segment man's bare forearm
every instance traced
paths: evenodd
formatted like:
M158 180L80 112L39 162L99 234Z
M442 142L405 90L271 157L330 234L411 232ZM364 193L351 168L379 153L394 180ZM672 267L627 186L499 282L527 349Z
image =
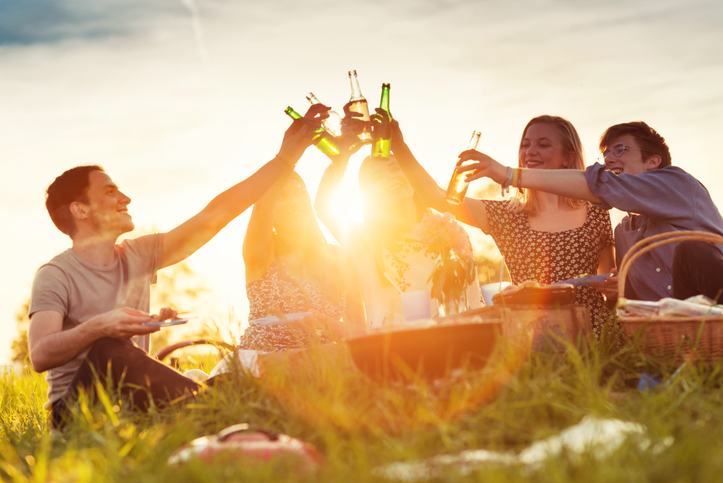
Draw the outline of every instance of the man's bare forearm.
M48 333L40 336L36 342L34 335L29 333L30 357L33 368L38 372L43 372L49 369L63 365L74 358L84 350L91 346L94 342L103 336L101 332L97 330L94 324L90 318L86 323L77 326L71 329Z

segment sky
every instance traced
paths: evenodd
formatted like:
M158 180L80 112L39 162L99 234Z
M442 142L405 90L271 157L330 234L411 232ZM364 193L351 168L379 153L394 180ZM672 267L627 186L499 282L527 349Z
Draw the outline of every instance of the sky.
M391 109L418 159L442 185L447 183L458 153L463 150L473 129L482 131L480 149L507 165L514 165L521 131L528 119L541 114L560 114L575 123L591 163L597 159L597 140L607 126L642 119L659 131L670 145L673 162L704 182L717 205L723 206L723 174L718 151L723 118L723 3L717 1L621 0L521 0L510 2L483 0L388 0L384 1L280 0L261 2L218 0L0 0L0 210L4 228L0 253L0 363L8 361L17 308L28 298L34 273L40 265L70 246L70 240L53 226L44 207L44 190L62 171L80 164L101 164L132 201L130 209L139 233L170 230L202 209L216 194L248 176L276 154L289 120L282 111L288 105L305 111L307 91L339 111L350 96L347 70L357 69L362 89L372 108L378 104L381 82L391 82ZM190 265L216 294L207 311L222 319L247 315L241 245L249 213L245 213L188 260ZM311 147L297 167L313 195L327 160Z

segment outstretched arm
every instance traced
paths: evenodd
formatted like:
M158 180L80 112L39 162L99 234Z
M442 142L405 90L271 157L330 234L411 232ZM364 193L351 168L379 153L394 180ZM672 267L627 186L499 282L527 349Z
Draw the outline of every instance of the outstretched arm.
M422 199L426 205L442 213L448 212L454 215L457 220L471 225L475 225L464 206L451 204L445 200L446 191L442 189L417 160L404 140L403 135L397 120L392 120L392 151L398 163L415 191ZM377 109L378 114L383 115L383 111Z
M519 168L521 172L520 187L547 192L570 198L584 200L600 204L600 199L596 197L588 187L585 171L581 170L563 169L552 170L548 169L529 169ZM465 167L463 171L471 171L467 178L470 181L484 177L489 178L498 183L503 184L507 174L507 168L492 158L476 150L470 150L460 153L460 159L477 161Z
M358 134L364 127L364 121L357 118L362 115L349 110L350 102L344 106L345 115L341 124L342 135L336 138L336 142L341 152L325 170L319 184L314 202L314 208L318 217L337 241L341 244L343 235L340 223L333 209L333 195L342 183L350 157L360 148Z
M276 208L276 202L281 192L284 188L289 178L288 173L279 177L275 184L254 205L243 242L243 255L246 277L246 283L250 283L264 275L275 258L273 243L273 225Z
M306 148L310 144L313 131L320 119L315 114L326 113L326 106L312 106L304 119L295 120L285 134L278 155L245 180L235 185L214 198L201 212L167 233L164 238L164 252L160 269L179 262L195 252L217 234L220 230L254 203L280 178L286 176L291 172ZM308 118L309 113L314 114ZM314 118L313 122L308 119Z

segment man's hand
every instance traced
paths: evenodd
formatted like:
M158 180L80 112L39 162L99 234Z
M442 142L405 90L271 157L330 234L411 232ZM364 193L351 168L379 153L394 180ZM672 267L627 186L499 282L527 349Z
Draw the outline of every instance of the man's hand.
M149 327L141 324L151 321L152 317L139 310L123 307L95 316L70 329L63 330L63 315L57 311L51 310L40 311L33 314L28 331L28 342L31 362L36 372L42 372L66 363L93 344L97 340L104 337L121 338L129 338L133 336L149 334L158 331L160 327Z
M476 162L462 166L459 171L468 171L469 173L466 178L468 182L481 178L486 177L491 179L501 185L505 180L508 168L487 155L475 150L466 150L461 153L459 157L461 161L466 161L471 160Z
M598 282L590 284L590 286L601 292L605 296L608 307L612 308L617 301L619 293L618 292L618 282L617 267L610 270L614 275L606 278L604 282Z
M142 324L156 320L166 320L158 316L151 316L141 311L127 307L122 307L100 315L89 320L95 330L99 331L102 337L108 337L121 339L141 335L149 334L160 330L160 327L150 327ZM164 315L170 314L167 310Z

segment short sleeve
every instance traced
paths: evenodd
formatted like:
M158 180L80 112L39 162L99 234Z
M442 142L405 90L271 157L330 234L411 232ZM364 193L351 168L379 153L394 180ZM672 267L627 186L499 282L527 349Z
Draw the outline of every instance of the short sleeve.
M136 263L144 264L144 271L153 274L153 283L155 283L156 273L160 268L163 255L163 248L164 234L152 234L124 240L120 245L120 250L127 259Z
M599 231L601 249L610 246L614 246L614 239L610 215L609 211L598 208L592 205L590 209L596 212L595 218L597 222Z
M494 237L492 238L497 238L505 228L510 226L510 212L507 208L508 201L488 200L479 200L485 205L489 227L489 233L485 233Z
M29 316L40 311L50 310L57 311L65 317L68 313L69 309L69 288L67 284L67 276L61 269L53 265L43 265L36 273L32 286L30 299L29 312Z

